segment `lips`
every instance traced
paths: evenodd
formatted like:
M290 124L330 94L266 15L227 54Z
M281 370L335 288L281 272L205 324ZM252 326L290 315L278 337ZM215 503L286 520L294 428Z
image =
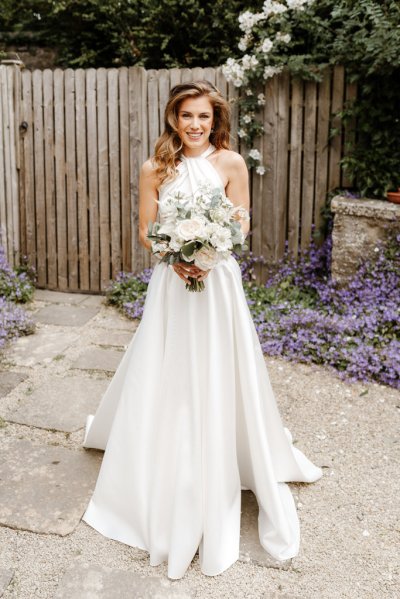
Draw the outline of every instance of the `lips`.
M200 139L200 138L203 134L202 132L198 133L191 133L187 132L188 137L193 140L195 140Z

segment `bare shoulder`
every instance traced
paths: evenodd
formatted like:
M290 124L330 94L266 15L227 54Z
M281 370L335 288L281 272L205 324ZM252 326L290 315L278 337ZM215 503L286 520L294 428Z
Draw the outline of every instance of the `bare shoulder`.
M247 170L247 166L245 161L243 157L237 152L232 150L221 149L218 156L220 164L228 170L232 171L241 170L239 171Z
M141 172L144 176L149 177L155 176L156 170L155 166L151 158L148 158L143 164L141 168Z

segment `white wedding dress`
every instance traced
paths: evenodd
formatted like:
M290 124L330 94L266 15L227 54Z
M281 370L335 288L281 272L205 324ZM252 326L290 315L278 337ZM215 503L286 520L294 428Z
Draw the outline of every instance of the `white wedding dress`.
M95 489L83 517L84 521L104 536L149 551L151 566L168 561L168 578L181 579L198 550L201 572L214 577L225 570L239 558L241 507L241 489L250 489L256 496L259 508L258 527L260 544L269 554L279 560L290 559L298 553L300 536L298 514L287 481L314 482L322 476L322 471L293 445L289 430L283 427L257 334L244 294L240 268L233 256L219 262L205 280L205 291L190 293L172 268L163 262L156 263L149 284L142 319L94 415L88 415L83 447L105 450ZM204 180L223 188L219 175L207 157L215 148L211 145L202 155L192 158L182 157L178 178L160 188L158 217L162 223L162 202L168 193L176 189L191 194Z

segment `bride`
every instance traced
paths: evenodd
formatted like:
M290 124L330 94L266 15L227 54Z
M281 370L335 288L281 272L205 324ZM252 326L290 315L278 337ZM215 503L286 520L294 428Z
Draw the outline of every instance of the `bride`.
M84 521L104 536L147 551L152 567L167 561L167 576L172 579L182 578L198 550L200 570L209 577L220 574L239 558L241 489L252 490L259 506L258 527L260 544L276 560L286 560L298 554L300 539L299 521L291 491L286 483L290 481L314 482L322 476L322 470L293 445L290 432L283 425L274 395L260 344L243 289L240 267L232 254L207 271L190 264L158 262L154 268L148 287L142 319L94 415L88 415L83 446L105 450L95 489L83 517ZM229 149L229 104L208 80L176 85L171 91L165 112L165 130L156 144L154 157L143 164L140 179L139 227L141 244L151 251L147 231L148 223L167 219L169 207L165 201L175 190L191 195L204 183L220 188L234 204L249 208L248 173L243 157ZM189 276L205 282L205 290L193 293L185 289ZM240 223L246 236L249 229L248 221L242 219Z

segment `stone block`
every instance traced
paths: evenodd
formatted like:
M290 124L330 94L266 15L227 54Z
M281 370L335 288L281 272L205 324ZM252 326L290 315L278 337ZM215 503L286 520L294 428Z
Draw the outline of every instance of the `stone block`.
M123 356L124 352L111 349L106 349L94 347L86 349L72 365L72 368L84 370L99 370L113 373L115 372Z
M0 525L40 533L66 535L71 533L79 523L88 503L97 478L103 452L92 450L72 450L59 446L44 445L39 446L26 439L10 439L7 447L3 449L3 455L0 464Z
M85 308L81 305L75 306L57 304L53 304L39 309L33 316L34 321L42 323L63 326L81 326L83 325L97 314L100 308L99 306L95 307L89 307Z
M115 570L100 565L78 564L70 567L65 573L53 599L131 599L135 598L146 599L190 599L196 595L190 591L172 587L175 583L164 577L146 576L131 571Z
M21 366L34 366L39 364L48 363L57 355L62 353L71 345L80 339L78 334L71 332L65 332L61 333L57 331L39 330L32 335L19 337L8 350L7 357L11 362Z
M6 420L45 429L52 429L60 431L71 432L78 430L84 426L88 414L94 414L101 399L109 383L108 379L102 380L80 376L69 376L64 378L53 378L39 387L20 401L17 408L6 412L3 416Z
M340 284L345 284L348 279L357 272L357 268L361 259L371 257L378 241L386 238L388 229L395 228L400 229L400 205L383 200L375 200L366 198L354 199L336 195L332 200L331 207L334 217L334 224L332 234L332 278Z
M19 384L27 378L27 374L11 371L0 371L0 397L4 397L9 393Z

